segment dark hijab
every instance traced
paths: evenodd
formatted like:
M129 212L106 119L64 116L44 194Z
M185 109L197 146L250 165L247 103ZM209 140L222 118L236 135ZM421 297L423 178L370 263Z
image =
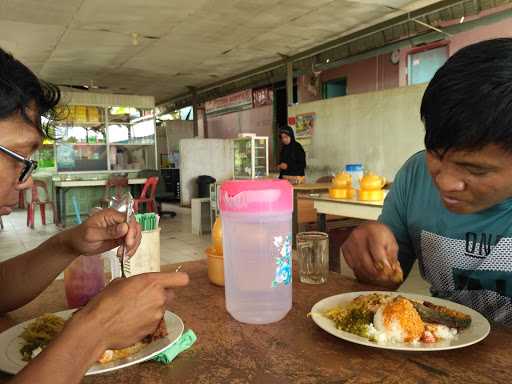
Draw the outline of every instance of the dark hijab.
M296 141L293 129L290 126L284 127L280 130L280 134L285 134L289 136L291 140L287 146L283 144L281 149L280 156L280 163L286 163L289 167L285 170L280 170L280 179L284 176L305 176L306 160L305 152L301 144Z

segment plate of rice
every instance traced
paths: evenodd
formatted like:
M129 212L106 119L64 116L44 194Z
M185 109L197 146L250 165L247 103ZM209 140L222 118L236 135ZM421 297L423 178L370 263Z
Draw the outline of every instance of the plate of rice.
M0 334L0 370L12 374L16 374L23 369L26 364L40 353L56 337L60 334L66 321L72 316L74 310L66 310L61 312L45 314L36 318L14 326ZM162 320L154 334L148 336L139 342L129 347L117 350L106 350L95 364L90 367L85 376L104 373L123 368L149 360L175 343L182 335L184 328L182 320L172 312L166 311Z
M332 335L348 341L372 347L396 350L430 351L456 349L474 344L484 339L490 333L490 325L487 319L475 310L459 304L438 298L399 292L368 291L370 292L352 292L328 297L315 304L311 311L312 320L321 328Z

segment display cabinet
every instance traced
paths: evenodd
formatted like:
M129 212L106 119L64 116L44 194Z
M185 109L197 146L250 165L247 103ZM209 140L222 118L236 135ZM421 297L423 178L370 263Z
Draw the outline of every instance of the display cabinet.
M155 121L152 108L145 109L120 106L103 107L79 105L70 105L59 108L55 129L56 141L46 141L34 157L39 161L41 168L52 168L59 172L67 172L135 171L157 168L156 152Z
M264 177L268 177L268 137L262 137L251 134L246 134L234 139L234 179L250 179Z

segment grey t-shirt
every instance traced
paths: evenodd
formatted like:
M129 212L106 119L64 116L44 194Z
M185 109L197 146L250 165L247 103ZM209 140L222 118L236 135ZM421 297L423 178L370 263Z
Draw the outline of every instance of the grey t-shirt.
M379 221L387 225L393 232L399 245L399 260L405 274L408 274L415 260L418 259L421 273L424 279L431 284L431 291L434 296L448 299L468 306L480 312L490 320L512 326L512 198L484 211L472 214L460 214L452 213L444 207L437 189L434 185L426 165L425 150L411 157L404 165L398 173L387 197Z

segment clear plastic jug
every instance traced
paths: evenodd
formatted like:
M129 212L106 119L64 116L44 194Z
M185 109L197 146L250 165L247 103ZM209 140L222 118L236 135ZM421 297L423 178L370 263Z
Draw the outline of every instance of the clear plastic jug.
M286 180L238 180L224 182L221 187L219 201L223 227L224 270L226 306L228 312L237 320L245 323L258 324L272 323L285 317L292 305L292 225L293 193L292 186Z

